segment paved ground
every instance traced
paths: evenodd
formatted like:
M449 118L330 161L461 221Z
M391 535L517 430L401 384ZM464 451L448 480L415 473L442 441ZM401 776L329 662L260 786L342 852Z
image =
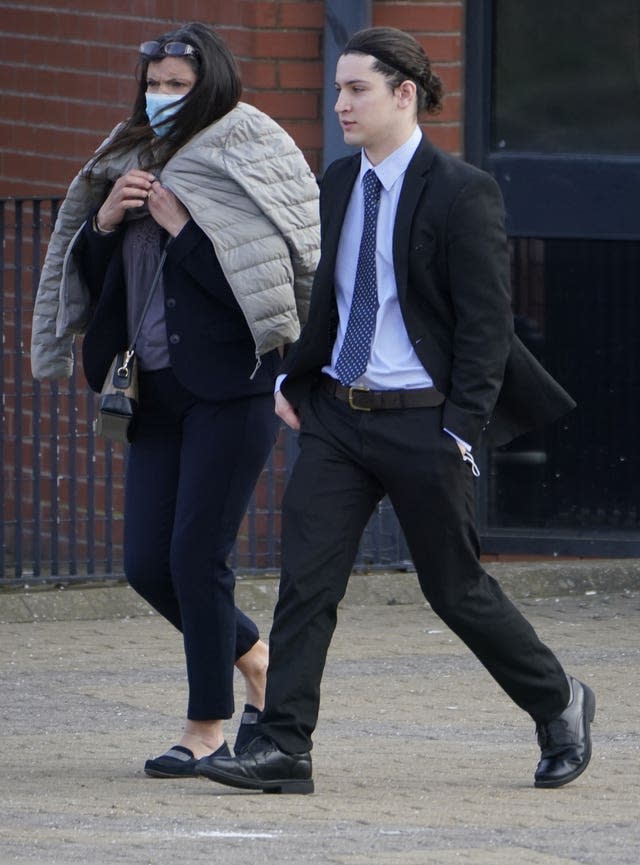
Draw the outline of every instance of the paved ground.
M180 639L161 619L148 613L124 587L32 595L26 616L24 594L0 597L0 864L189 865L202 862L241 865L255 862L336 865L636 865L640 854L640 580L629 570L626 580L595 589L574 579L572 595L537 597L521 582L518 603L572 673L589 682L599 698L590 771L572 785L554 792L533 789L532 775L538 754L531 722L510 703L466 649L413 594L411 574L357 579L344 605L325 676L321 718L314 751L315 796L270 796L233 790L204 780L166 781L145 778L142 762L172 743L180 727L186 692ZM250 581L239 589L245 606L253 606L260 626L268 632L274 583ZM234 739L235 722L228 723L228 738ZM361 593L368 580L373 590L365 598Z

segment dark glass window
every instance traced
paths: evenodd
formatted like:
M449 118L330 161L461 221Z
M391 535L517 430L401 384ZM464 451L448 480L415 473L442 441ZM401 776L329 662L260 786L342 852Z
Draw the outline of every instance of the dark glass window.
M640 152L640 0L611 0L589 3L579 0L494 0L494 52L491 146L492 151L518 151L547 153L620 154Z
M512 244L514 315L519 337L576 400L578 407L557 423L523 437L489 454L487 521L490 529L539 528L554 534L572 532L588 537L613 533L620 538L636 536L640 526L640 343L637 332L640 319L640 241L621 242L613 241L513 239Z

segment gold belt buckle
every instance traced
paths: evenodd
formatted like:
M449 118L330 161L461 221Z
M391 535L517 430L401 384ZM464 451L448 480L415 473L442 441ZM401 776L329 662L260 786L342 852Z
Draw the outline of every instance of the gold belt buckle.
M348 403L350 408L354 410L370 412L372 409L369 407L365 407L356 405L353 400L354 396L354 393L361 392L369 392L370 388L363 386L350 386L348 392Z

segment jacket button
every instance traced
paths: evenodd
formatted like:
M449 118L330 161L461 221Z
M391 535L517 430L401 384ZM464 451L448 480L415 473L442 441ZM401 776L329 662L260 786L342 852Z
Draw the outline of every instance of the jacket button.
M168 308L174 308L176 305L176 299L172 297L168 297L166 301L166 304Z
M169 340L171 344L178 344L180 341L180 337L179 335L174 333L169 336Z

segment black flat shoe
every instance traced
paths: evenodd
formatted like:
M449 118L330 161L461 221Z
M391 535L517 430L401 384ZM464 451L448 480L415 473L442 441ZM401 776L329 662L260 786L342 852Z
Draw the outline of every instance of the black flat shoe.
M571 699L566 709L558 718L537 725L538 740L541 750L541 758L535 773L535 786L539 788L555 788L568 784L584 772L591 758L591 747L590 724L594 719L596 703L594 694L589 687L568 676L571 689Z
M191 750L181 745L175 745L164 754L152 759L147 760L144 767L145 774L151 777L162 778L173 778L196 777L195 768L198 761ZM210 756L230 756L230 752L226 742Z
M234 746L234 751L236 755L240 754L247 746L250 742L258 736L258 727L260 712L257 708L249 704L245 704L244 709L238 729Z
M286 754L277 747L275 743L265 737L255 738L237 757L223 757L216 754L203 758L197 762L195 769L196 775L234 787L273 793L309 794L315 790L312 775L311 753Z

